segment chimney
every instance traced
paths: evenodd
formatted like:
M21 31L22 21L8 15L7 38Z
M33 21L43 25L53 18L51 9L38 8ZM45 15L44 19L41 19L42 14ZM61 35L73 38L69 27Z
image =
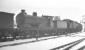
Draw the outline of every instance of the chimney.
M37 12L33 12L33 16L37 16Z

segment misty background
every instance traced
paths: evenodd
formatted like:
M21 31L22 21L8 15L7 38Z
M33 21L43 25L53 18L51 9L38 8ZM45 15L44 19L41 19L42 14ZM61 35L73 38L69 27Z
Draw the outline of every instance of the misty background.
M19 13L21 9L25 9L27 13L28 14L32 14L32 12L37 12L38 14L38 16L42 16L42 14L45 15L59 16L60 16L61 19L69 19L80 22L80 20L81 20L83 15L85 15L85 1L83 0L0 0L0 11L8 12L17 14L18 13Z

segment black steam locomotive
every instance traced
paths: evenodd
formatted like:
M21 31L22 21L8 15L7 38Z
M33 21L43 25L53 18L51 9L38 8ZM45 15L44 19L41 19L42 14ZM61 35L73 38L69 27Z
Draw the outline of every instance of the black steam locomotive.
M54 36L65 35L73 33L80 32L82 29L82 25L79 23L78 22L67 19L63 20L53 20L53 17L51 16L44 16L46 15L39 17L38 17L36 12L33 13L33 15L29 15L25 13L21 13L16 16L16 19L17 27L15 30L14 25L14 19L13 21L14 17L14 14L12 13L0 12L0 24L1 22L0 27L0 40L4 40L5 38L5 42L7 40L21 39L32 38L38 38L48 36Z

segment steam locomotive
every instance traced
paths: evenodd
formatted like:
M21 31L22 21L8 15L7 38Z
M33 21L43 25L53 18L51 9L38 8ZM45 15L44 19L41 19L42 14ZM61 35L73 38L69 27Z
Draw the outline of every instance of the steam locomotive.
M4 40L4 38L6 42L8 40L12 39L10 40L19 39L34 38L38 38L48 36L54 36L65 35L73 33L80 32L82 29L82 25L79 23L75 21L67 19L61 20L53 20L53 16L48 16L44 15L40 17L38 17L36 12L33 13L33 15L23 14L18 14L16 17L17 28L15 30L14 25L14 13L12 13L0 12L0 40Z
M21 35L20 33L21 36L25 35L25 37L29 36L29 33L31 37L38 37L51 36L65 35L69 34L79 32L82 30L82 25L79 23L75 21L68 19L61 20L59 19L55 20L57 19L53 20L53 16L50 16L44 15L40 17L36 15L38 14L35 12L34 11L33 15L27 15L29 14L22 16L23 15L18 15L16 18L17 25L19 29L26 33L26 36L25 34Z

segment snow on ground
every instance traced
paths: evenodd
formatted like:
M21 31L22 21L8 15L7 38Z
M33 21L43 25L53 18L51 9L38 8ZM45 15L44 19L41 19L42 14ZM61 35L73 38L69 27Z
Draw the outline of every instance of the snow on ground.
M80 39L85 38L85 37L82 37L82 35L85 36L85 34L84 33L81 33L77 34L77 35L81 35L81 37L79 36L74 35L76 36L72 37L74 36L66 36L68 37L65 36L57 38L45 40L35 42L31 43L26 43L18 45L12 46L1 47L0 50L48 50L62 45L75 41ZM25 41L24 39L23 41ZM16 42L17 42L17 41L16 40ZM10 42L9 41L9 43L10 43Z
M79 32L81 33L76 33L75 35L75 33L72 35L70 36L76 36L85 37L85 32Z
M8 45L16 43L20 43L30 41L36 40L34 39L22 39L24 40L20 39L22 40L17 40L5 42L0 42L0 46L4 45Z
M0 42L0 46L13 44L15 43L19 43L28 42L36 41L36 38L31 38L33 39L24 39L11 41L5 42ZM38 40L42 40L46 39L57 38L57 36L48 36L50 37L46 37L38 38Z

